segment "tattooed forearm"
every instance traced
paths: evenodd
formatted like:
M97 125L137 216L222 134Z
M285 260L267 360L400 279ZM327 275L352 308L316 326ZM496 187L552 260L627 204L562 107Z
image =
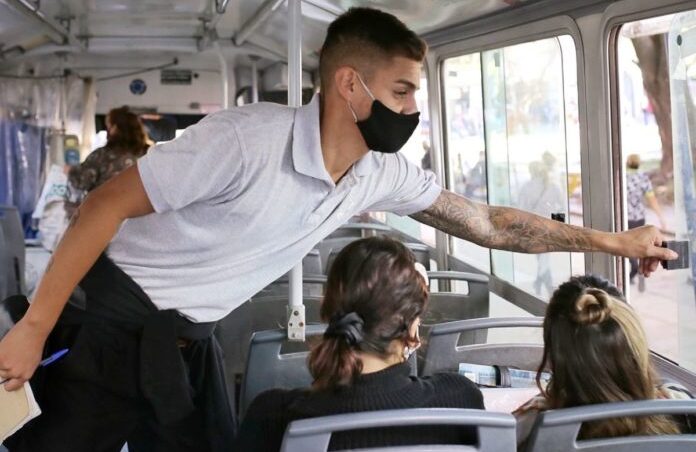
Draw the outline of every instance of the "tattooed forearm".
M448 191L444 190L432 206L424 211L411 215L415 219L450 234L489 248L531 253L540 253L554 251L593 251L598 249L592 236L599 233L588 229L568 225L544 218L531 213L508 207L493 206L477 203Z

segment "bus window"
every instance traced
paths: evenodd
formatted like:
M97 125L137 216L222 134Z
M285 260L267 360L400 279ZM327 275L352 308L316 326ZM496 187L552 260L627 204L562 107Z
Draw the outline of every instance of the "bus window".
M552 214L562 214L566 222L582 225L582 205L580 179L580 151L576 54L571 36L560 36L462 56L446 60L443 65L446 117L446 141L449 161L448 176L451 189L477 201L520 208L550 218ZM572 272L584 272L584 262L581 254L571 257L570 253L532 255L486 250L460 240L454 240L454 254L468 263L490 272L543 299L547 299L554 288L569 277Z
M420 82L420 88L415 95L417 105L420 112L420 121L418 127L400 151L409 161L426 170L432 170L431 157L431 135L428 102L428 87L427 76L423 72ZM379 213L374 216L395 228L411 236L416 238L430 246L435 247L435 230L408 217L402 217L389 213Z
M447 145L448 165L447 177L450 190L480 202L487 202L486 163L483 112L483 93L481 77L481 53L474 53L446 60L442 67L445 93L445 133ZM452 238L452 255L486 272L490 272L490 254L488 249L457 238Z
M616 78L619 91L620 147L623 176L622 208L625 228L648 224L660 227L666 240L690 240L693 251L694 237L687 232L696 230L696 212L685 207L694 204L694 159L692 155L696 104L696 56L693 49L696 44L696 11L651 18L624 24L619 30L616 42ZM652 349L691 370L696 370L696 309L692 260L691 269L658 272L645 280L630 269L636 264L628 262L625 268L627 298L641 316Z

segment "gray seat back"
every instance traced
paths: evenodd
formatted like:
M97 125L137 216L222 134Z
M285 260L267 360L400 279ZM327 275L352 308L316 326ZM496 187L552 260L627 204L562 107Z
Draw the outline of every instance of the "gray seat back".
M474 364L491 365L504 365L529 370L535 370L539 365L543 352L543 345L539 344L510 343L498 344L480 343L475 335L462 344L460 339L463 334L495 328L528 327L535 327L542 328L544 319L540 317L517 317L515 318L482 318L450 322L432 326L427 339L427 347L424 360L422 374L427 376L437 372L450 371L457 371L459 363L465 362Z
M458 271L429 271L428 274L431 290L435 292L447 292L464 293L469 294L473 292L479 294L487 296L489 291L488 287L489 279L488 275L477 273ZM456 289L449 283L457 281L465 283L465 291Z
M601 404L547 411L540 415L530 435L526 451L531 452L579 451L588 452L639 452L658 451L683 452L696 450L696 434L650 436L632 436L584 440L578 440L577 437L583 422L596 421L618 417L657 415L696 415L696 400L649 400Z
M346 246L359 238L354 237L341 237L339 238L328 238L323 240L316 245L316 247L319 251L322 265L322 274L328 274L330 256L334 256L338 253Z
M308 273L303 271L303 296L312 297L319 297L323 296L327 280L326 276L322 274ZM285 275L264 288L257 294L253 298L288 295L289 291L289 277Z
M272 295L255 297L250 300L251 318L250 328L251 332L268 330L281 328L285 328L287 324L287 307L289 303L287 292L282 295ZM322 296L303 296L303 303L305 307L305 318L307 325L321 323L320 316L320 308L322 300Z
M464 293L431 291L429 306L422 320L423 325L428 325L459 320L489 317L489 298L488 277L484 275L462 272L446 271L448 272L427 272L431 282L436 281L460 281L466 283L467 289Z
M285 293L281 295L267 295L254 298L244 303L218 322L215 333L225 356L225 368L229 384L233 386L235 375L242 374L245 370L248 356L250 339L255 331L275 330L286 327L288 298L286 285ZM303 296L303 302L306 308L306 321L308 325L320 323L319 311L321 302L321 297Z
M6 274L7 295L22 294L26 293L24 272L26 255L24 239L24 233L19 213L16 207L12 206L0 206L0 226L3 230L5 241L6 252L5 261L3 261L3 270Z
M327 239L316 245L322 258L323 270L325 274L329 273L332 264L338 254L346 246L360 238L337 238ZM430 269L430 252L428 246L420 243L404 243L404 245L412 251L417 261L424 265L426 269Z
M426 269L426 270L430 270L431 267L430 262L430 250L428 246L424 244L418 243L404 243L405 246L411 250L415 257L417 262L421 263Z
M422 408L354 413L299 420L291 423L286 430L280 452L327 452L332 433L342 431L386 427L403 427L427 425L456 426L477 426L479 441L477 446L449 445L426 445L405 447L362 449L360 450L381 451L472 451L490 452L497 451L514 451L516 446L515 427L515 420L512 415L471 409L431 408Z
M312 249L307 254L302 260L303 270L303 274L322 274L321 259L320 254L318 249Z
M309 387L313 381L307 366L307 360L309 353L307 343L288 342L286 330L282 329L255 332L251 337L246 368L242 381L242 385L240 393L239 418L241 420L255 397L266 390L277 388L291 389ZM305 333L308 341L317 336L323 335L326 328L326 324L307 325ZM409 360L413 376L417 371L417 360L416 355L412 354ZM293 348L291 352L282 352L283 344Z
M375 223L361 223L346 223L327 236L327 239L344 238L349 238L358 239L371 236L380 235L387 235L393 232L392 228L386 225Z
M253 332L248 348L248 356L240 393L239 418L241 420L255 397L264 391L275 388L293 389L310 386L313 381L306 364L308 353L306 344L302 344L306 350L292 353L281 353L281 348L287 341L287 333L285 329ZM305 333L307 339L322 335L327 325L320 325L307 325Z

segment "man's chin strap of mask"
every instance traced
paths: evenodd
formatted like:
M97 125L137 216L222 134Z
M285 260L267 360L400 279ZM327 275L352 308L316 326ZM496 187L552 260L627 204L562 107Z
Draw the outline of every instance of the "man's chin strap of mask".
M375 98L358 73L356 73L358 79L365 90L373 101L372 103L370 116L361 121L359 120L349 101L348 106L364 140L370 150L386 153L394 153L398 152L408 140L419 123L419 112L411 114L403 114L397 113L387 107L380 101Z

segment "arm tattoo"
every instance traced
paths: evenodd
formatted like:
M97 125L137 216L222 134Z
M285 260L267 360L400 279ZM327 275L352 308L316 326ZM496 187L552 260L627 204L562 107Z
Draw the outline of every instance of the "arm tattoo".
M508 207L492 206L475 202L444 189L433 205L421 212L411 215L416 220L436 228L444 232L489 248L529 253L539 253L555 251L594 251L598 248L593 245L592 236L596 232L592 230L560 223L525 211Z

